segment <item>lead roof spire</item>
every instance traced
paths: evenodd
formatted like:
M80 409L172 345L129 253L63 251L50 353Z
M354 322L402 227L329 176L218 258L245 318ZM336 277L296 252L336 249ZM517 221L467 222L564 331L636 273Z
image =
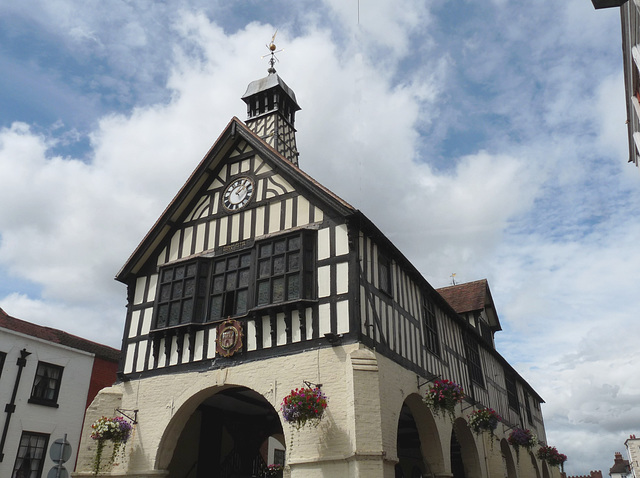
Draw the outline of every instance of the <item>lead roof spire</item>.
M278 60L275 54L283 50L278 50L274 43L277 29L267 47L270 52L261 58L265 58L270 55L269 63L268 76L254 81L249 84L242 98L247 105L247 116L246 125L266 142L295 165L298 165L298 154L295 137L295 112L301 109L296 100L295 94L277 74L274 66Z

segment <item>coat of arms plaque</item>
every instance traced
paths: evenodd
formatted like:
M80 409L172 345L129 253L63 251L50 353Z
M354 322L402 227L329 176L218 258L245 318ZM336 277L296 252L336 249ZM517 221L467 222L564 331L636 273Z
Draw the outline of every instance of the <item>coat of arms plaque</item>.
M216 346L217 353L225 357L230 357L242 348L243 329L241 323L235 320L227 320L220 324L217 329Z

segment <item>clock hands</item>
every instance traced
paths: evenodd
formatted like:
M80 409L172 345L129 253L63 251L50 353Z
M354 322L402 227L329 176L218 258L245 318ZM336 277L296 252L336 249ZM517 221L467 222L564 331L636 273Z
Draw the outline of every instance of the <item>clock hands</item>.
M236 180L225 189L224 196L224 206L229 210L236 210L246 205L251 199L253 192L253 184L251 180L247 178L241 178Z

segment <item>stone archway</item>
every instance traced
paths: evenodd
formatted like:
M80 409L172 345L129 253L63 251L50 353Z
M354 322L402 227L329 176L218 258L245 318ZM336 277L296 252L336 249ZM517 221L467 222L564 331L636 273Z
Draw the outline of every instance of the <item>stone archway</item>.
M541 476L537 461L533 452L529 451L528 450L528 455L531 462L531 465L533 469L535 474L535 478L541 478Z
M549 468L549 465L544 461L543 460L541 464L542 472L542 478L551 478L551 472Z
M399 462L396 468L396 476L407 478L432 476L444 472L444 454L436 422L432 413L418 394L411 394L405 399L399 415L397 431L397 453Z
M273 407L262 395L248 388L239 386L228 386L210 390L204 398L201 393L187 402L176 414L165 432L158 454L158 462L162 469L168 470L168 478L220 478L261 476L264 469L268 464L284 461L284 439L282 427L277 411Z
M450 448L451 470L454 478L482 478L482 471L476 443L473 434L469 428L467 423L463 418L459 418L454 421L451 437Z
M506 439L502 439L500 442L500 448L502 459L504 469L506 478L517 478L516 466L511 449Z

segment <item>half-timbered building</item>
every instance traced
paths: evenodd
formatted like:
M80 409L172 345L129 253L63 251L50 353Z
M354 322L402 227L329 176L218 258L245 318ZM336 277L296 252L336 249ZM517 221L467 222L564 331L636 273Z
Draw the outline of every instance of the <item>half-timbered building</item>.
M299 107L293 92L272 68L267 77L251 83L242 98L247 105L247 121L233 118L116 277L127 285L128 301L119 383L101 393L89 408L76 476L91 476L93 452L89 427L92 421L117 409L135 412L136 426L124 457L102 471L105 475L184 478L265 476L266 465L281 462L287 477L532 477L550 477L555 472L528 451L515 452L505 439L513 427L529 428L545 442L540 397L494 348L493 334L501 328L486 280L435 290L392 242L368 218L299 168L294 124ZM329 405L318 427L295 428L285 422L279 408L284 396L304 385L321 386ZM423 402L424 393L438 377L461 384L468 396L456 409L454 420L433 413ZM492 407L505 418L495 433L497 441L471 432L467 417L474 409Z

